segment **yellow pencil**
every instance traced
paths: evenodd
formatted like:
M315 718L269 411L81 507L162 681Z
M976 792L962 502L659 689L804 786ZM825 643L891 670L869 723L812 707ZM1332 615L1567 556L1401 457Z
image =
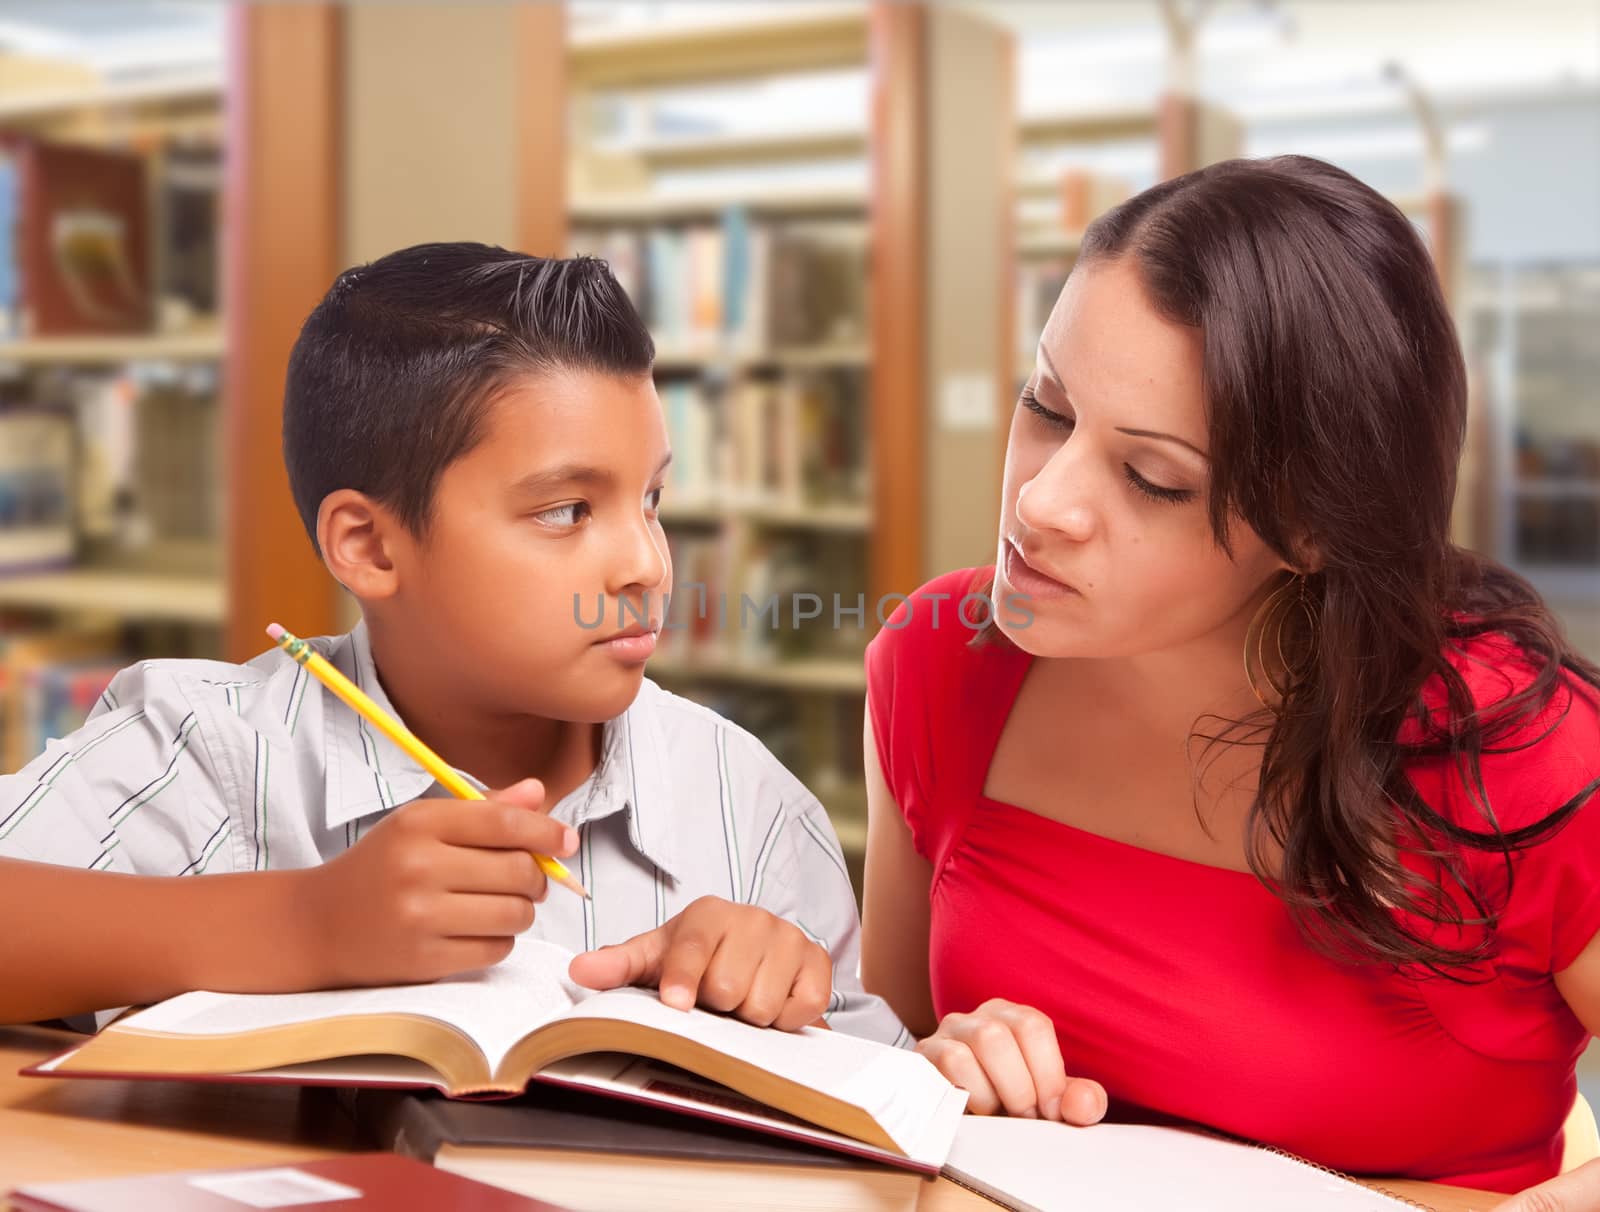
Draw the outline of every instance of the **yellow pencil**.
M382 708L304 641L274 622L265 629L274 642L332 692L382 732L422 766L455 797L464 800L481 800L486 798L401 723ZM588 900L589 895L583 886L557 858L536 853L533 857L550 880Z

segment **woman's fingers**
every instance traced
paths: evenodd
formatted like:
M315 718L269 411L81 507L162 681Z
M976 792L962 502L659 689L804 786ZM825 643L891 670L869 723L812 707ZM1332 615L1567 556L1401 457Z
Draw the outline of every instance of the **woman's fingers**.
M989 1014L1010 1028L1029 1072L1037 1100L1038 1115L1048 1119L1062 1119L1063 1100L1071 1083L1066 1073L1054 1025L1046 1015L1034 1008L997 1000L986 1003L979 1008L979 1014ZM1069 1122L1095 1122L1091 1120L1073 1119ZM1069 1109L1078 1110L1075 1100Z
M1600 1160L1591 1160L1555 1178L1523 1191L1504 1202L1495 1205L1491 1212L1593 1212L1600 1207Z
M1057 1106L1058 1117L1066 1123L1087 1126L1098 1122L1105 1116L1108 1106L1108 1095L1099 1082L1084 1078L1070 1078L1061 1101Z
M1001 1111L1001 1103L983 1068L966 1044L938 1033L919 1043L918 1050L953 1084L968 1092L967 1111L972 1114L991 1115Z
M984 1071L1007 1115L1029 1118L1039 1118L1040 1100L1034 1077L1010 1023L1001 1018L974 1014L955 1026L954 1037L967 1045Z
M969 1091L969 1110L982 1115L1004 1110L1009 1115L1055 1119L1082 1126L1097 1122L1104 1117L1108 1100L1104 1088L1091 1079L1068 1077L1052 1021L1036 1009L994 998L970 1014L948 1014L935 1034L918 1047L953 1082Z

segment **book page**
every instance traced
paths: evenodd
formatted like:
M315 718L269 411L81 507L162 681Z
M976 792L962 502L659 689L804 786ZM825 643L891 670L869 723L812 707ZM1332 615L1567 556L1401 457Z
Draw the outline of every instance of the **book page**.
M539 1073L541 1081L610 1093L656 1105L672 1107L742 1125L807 1140L833 1149L895 1162L899 1156L771 1108L710 1080L667 1064L622 1053L589 1053L545 1066Z
M506 1052L524 1035L592 994L566 978L573 953L553 944L523 934L506 960L491 968L427 984L376 987L291 994L227 994L191 991L124 1019L117 1028L177 1034L221 1035L345 1016L384 1014L401 1014L430 1017L450 1023L470 1036L483 1052L492 1071Z
M684 1037L800 1085L865 1109L911 1160L938 1166L944 1159L965 1102L965 1094L954 1087L921 1055L846 1034L807 1026L796 1033L757 1028L736 1019L696 1009L686 1012L663 1005L653 990L623 989L592 995L565 1018L608 1018L639 1024Z
M1019 1212L1039 1212L1055 1208L1116 1209L1120 1212L1279 1212L1398 1212L1401 1202L1298 1160L1258 1147L1179 1128L1105 1123L1082 1129L1052 1121L963 1116L945 1170L952 1178Z

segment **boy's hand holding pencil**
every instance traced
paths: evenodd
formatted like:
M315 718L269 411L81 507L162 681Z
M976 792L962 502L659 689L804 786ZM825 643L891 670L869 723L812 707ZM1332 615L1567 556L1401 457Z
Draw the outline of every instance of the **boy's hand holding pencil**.
M457 798L416 800L395 810L349 850L324 865L305 871L308 934L321 961L316 979L323 986L420 982L487 967L509 955L515 937L529 928L551 881L587 898L588 893L559 860L576 852L580 840L573 829L548 817L543 784L532 778L485 796L310 646L276 623L266 631L277 644L343 702L396 743Z
M509 954L515 938L532 924L537 906L550 886L535 854L571 855L579 845L575 831L545 814L545 793L541 782L529 778L469 806L444 797L416 800L395 810L342 855L303 873L306 918L317 954L317 983L323 987L422 982L490 966Z

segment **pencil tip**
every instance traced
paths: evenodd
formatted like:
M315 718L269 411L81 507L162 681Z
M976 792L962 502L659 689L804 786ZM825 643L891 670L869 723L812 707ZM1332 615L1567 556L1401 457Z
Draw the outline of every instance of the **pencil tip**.
M560 882L583 899L588 900L592 899L591 895L579 881L574 877L569 875Z

